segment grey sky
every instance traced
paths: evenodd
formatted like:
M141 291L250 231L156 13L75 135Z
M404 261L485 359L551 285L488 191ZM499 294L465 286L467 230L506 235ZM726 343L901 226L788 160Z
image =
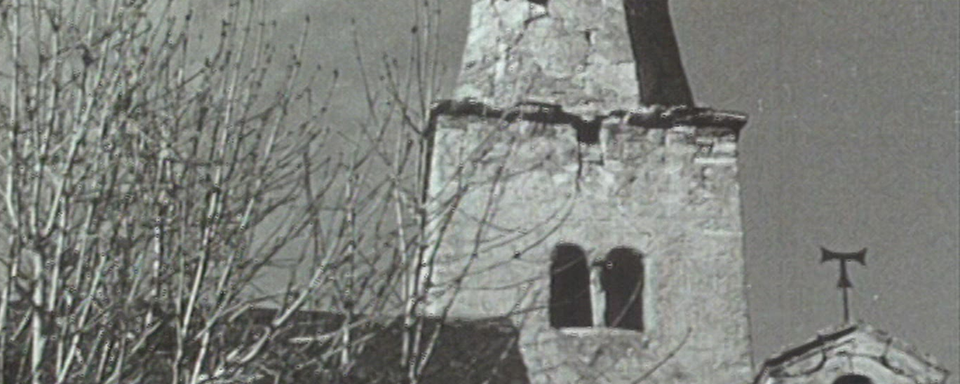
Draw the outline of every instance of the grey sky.
M785 346L811 339L816 331L836 324L840 318L836 265L819 265L819 245L841 252L868 247L867 267L852 266L854 315L937 357L952 372L951 383L960 383L960 218L958 199L958 61L960 41L960 2L949 0L868 0L846 1L804 0L672 0L674 23L695 98L703 105L746 112L752 117L741 139L741 177L751 317L755 356L758 362ZM306 13L315 17L311 54L327 68L339 68L343 78L335 121L348 126L364 112L352 48L350 19L356 17L364 52L373 59L385 53L404 57L412 23L410 1L334 0L318 1L280 1L271 9L294 38L294 27ZM451 69L448 84L457 70L467 30L469 1L443 0L444 39L443 63Z

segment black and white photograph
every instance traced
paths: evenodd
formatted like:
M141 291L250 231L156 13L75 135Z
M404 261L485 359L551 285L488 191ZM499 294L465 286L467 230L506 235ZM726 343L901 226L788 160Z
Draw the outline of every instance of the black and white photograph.
M960 1L940 0L0 0L0 384L394 384L960 384Z

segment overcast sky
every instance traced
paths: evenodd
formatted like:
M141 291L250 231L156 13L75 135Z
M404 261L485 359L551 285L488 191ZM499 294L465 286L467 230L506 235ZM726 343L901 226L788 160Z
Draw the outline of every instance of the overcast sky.
M818 330L838 324L841 314L836 284L837 265L820 265L819 245L842 252L868 247L867 267L851 266L853 314L934 356L953 372L950 383L959 383L960 372L960 216L958 199L958 61L960 41L960 1L948 0L672 0L672 9L681 51L695 97L703 105L746 112L751 118L741 138L741 179L752 332L757 363L784 347L812 338ZM356 18L365 53L374 58L383 53L404 56L412 20L409 1L356 0L286 1L270 8L294 39L296 22L309 13L315 21L310 53L328 68L338 67L343 77L335 121L347 123L361 118L364 108L351 45L349 19ZM443 63L450 68L449 85L458 67L468 25L469 1L443 0L444 30Z

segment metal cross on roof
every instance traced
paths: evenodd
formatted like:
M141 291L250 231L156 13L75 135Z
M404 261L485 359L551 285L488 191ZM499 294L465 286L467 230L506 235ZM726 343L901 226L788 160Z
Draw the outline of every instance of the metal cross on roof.
M821 263L835 260L839 261L840 269L840 274L837 286L841 291L843 308L843 321L845 324L850 322L849 307L848 290L854 287L848 276L846 265L849 260L855 261L865 266L865 258L867 250L866 248L856 252L844 253L831 251L821 246L822 254Z

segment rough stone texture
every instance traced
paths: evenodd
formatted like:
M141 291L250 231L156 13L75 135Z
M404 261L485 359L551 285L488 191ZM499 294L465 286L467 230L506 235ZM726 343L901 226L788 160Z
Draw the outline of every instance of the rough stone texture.
M736 180L736 130L711 127L676 126L668 129L651 129L623 124L613 117L602 122L599 144L580 144L572 127L519 121L507 124L491 119L457 117L439 120L433 159L430 193L439 201L459 200L440 243L435 274L434 314L439 314L447 303L452 303L449 314L460 317L510 316L520 328L520 347L533 383L591 382L631 383L653 370L645 382L666 383L678 382L693 383L747 382L751 375L744 283L738 184ZM575 332L552 329L548 324L549 269L551 249L560 242L578 243L592 261L617 246L629 246L645 253L644 333L597 328ZM436 211L434 217L449 217Z
M474 98L495 106L513 105L523 99L559 104L573 111L607 110L638 106L639 91L622 2L615 0L551 0L544 6L521 0L473 0L471 23L456 94L456 98Z
M755 380L755 384L813 384L818 383L831 384L844 375L861 375L878 384L936 384L946 382L947 372L928 356L919 353L909 346L882 332L864 324L855 324L819 334L816 339L786 351L767 360L763 365Z
M752 377L744 283L744 266L736 158L738 130L746 120L740 115L733 126L716 123L732 115L702 109L697 120L674 119L661 108L639 108L639 89L622 0L552 0L548 2L474 0L469 33L456 97L496 108L509 108L531 102L551 104L578 116L573 124L542 116L528 118L480 112L441 116L437 119L428 192L433 202L430 229L436 249L428 314L472 318L508 316L520 329L519 346L532 383L745 383ZM548 318L550 255L554 246L563 242L578 244L591 261L599 259L614 247L627 246L643 252L645 269L643 298L644 332L597 327L561 330L550 328ZM639 111L636 116L661 116L657 119L633 119L614 111Z

